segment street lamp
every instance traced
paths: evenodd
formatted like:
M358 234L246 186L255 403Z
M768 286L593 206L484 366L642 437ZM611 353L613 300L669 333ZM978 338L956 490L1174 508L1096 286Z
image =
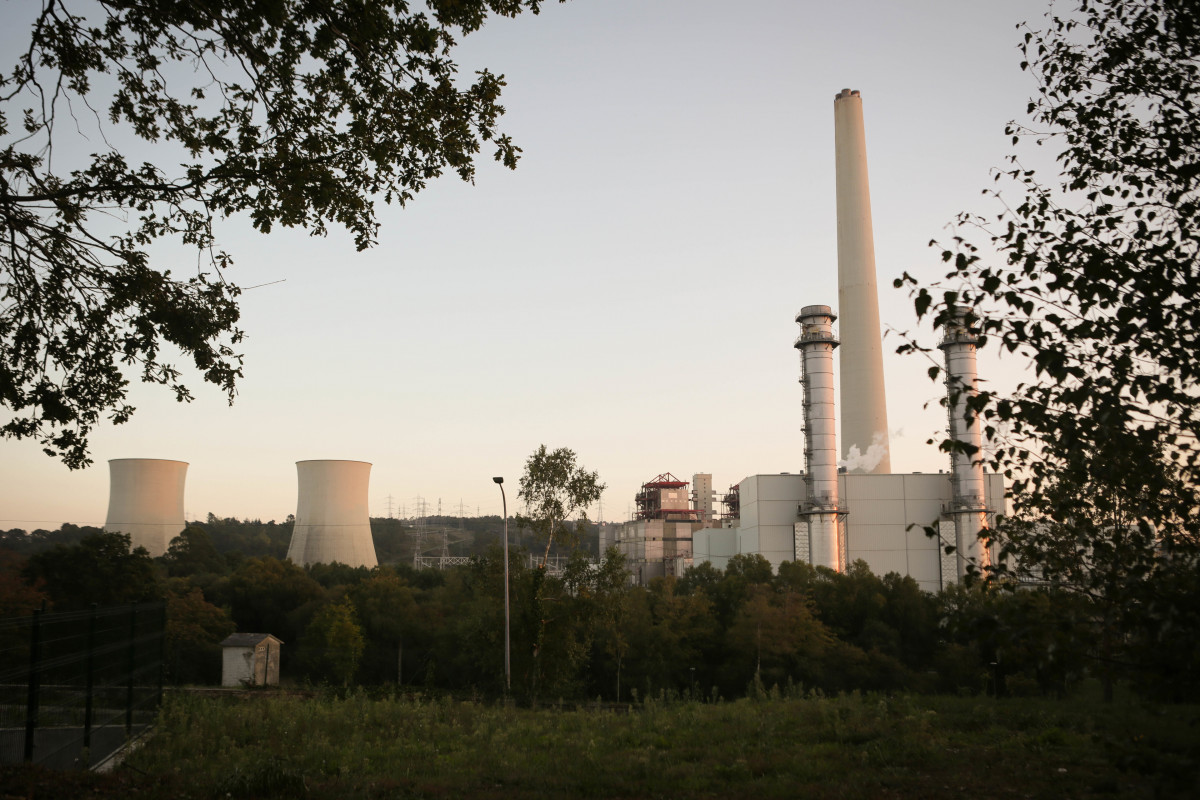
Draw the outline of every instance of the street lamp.
M510 640L509 575L508 532L508 526L505 491L503 485L503 477L494 477L493 480L501 489L504 518L504 590L505 634L505 656L504 654L506 697L511 691Z

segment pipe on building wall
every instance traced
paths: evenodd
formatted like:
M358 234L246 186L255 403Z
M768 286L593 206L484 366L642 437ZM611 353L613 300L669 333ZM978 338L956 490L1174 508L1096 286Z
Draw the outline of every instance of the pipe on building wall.
M939 346L945 355L949 439L960 444L951 454L952 501L949 511L954 524L957 559L957 577L961 582L972 563L979 571L990 566L990 556L986 540L979 535L987 528L986 486L982 458L982 433L977 414L969 406L970 399L978 395L977 361L978 333L969 326L965 309L956 309L943 327L943 336Z
M801 351L801 382L804 388L805 478L807 497L800 510L802 524L807 524L809 553L796 553L797 558L806 558L813 564L841 571L839 539L839 511L836 427L836 409L834 397L833 352L839 344L832 331L832 323L837 319L828 305L805 306L795 318L803 330L793 345Z
M171 540L179 535L185 528L184 492L188 463L174 460L130 458L110 460L110 497L104 530L129 534L131 538L131 548L144 547L152 557L160 557L166 553Z
M368 507L368 489L371 464L366 462L339 460L309 460L297 462L298 498L294 527L287 557L299 565L339 562L354 567L376 567L377 559L371 534Z
M842 344L839 363L841 384L843 465L851 472L891 473L890 455L876 271L862 104L860 92L845 89L836 95L834 107L839 304Z

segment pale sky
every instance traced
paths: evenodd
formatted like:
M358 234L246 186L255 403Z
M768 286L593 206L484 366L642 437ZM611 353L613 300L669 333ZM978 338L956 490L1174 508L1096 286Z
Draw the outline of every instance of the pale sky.
M319 240L295 230L258 235L239 219L218 228L221 243L237 260L228 278L242 286L285 281L246 292L242 302L246 375L231 409L218 389L193 381L194 403L181 406L161 387L135 386L133 420L92 433L93 467L73 472L29 442L0 441L0 529L105 523L109 459L141 457L189 461L185 505L190 519L207 514L281 520L296 510L296 460L332 458L371 461L370 514L415 515L419 497L432 513L500 514L501 502L492 475L505 475L511 513L524 460L540 444L569 447L607 483L602 518L623 521L641 483L667 470L684 480L708 471L719 493L748 475L804 469L795 313L806 304L837 304L832 99L841 88L859 89L863 99L883 326L916 330L910 299L890 284L903 270L930 279L945 271L929 239L948 237L947 224L958 211L992 209L981 193L1009 150L1004 124L1022 115L1035 84L1019 67L1017 21L1041 21L1044 2L977 0L815 3L792 0L573 0L545 6L541 15L494 21L464 41L457 55L465 74L483 66L506 76L504 129L525 152L515 173L492 164L486 147L474 187L446 176L404 208L382 206L379 246L360 254L341 231ZM895 356L896 336L884 338L893 470L937 472L948 460L924 442L946 423L921 359ZM1015 368L982 355L981 378L994 378Z

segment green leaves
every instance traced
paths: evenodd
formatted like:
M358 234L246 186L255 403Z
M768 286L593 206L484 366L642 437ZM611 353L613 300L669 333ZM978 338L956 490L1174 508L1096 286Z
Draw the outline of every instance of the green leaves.
M518 516L518 524L531 527L538 539L547 542L542 564L548 557L551 546L556 537L570 543L578 533L567 525L568 519L580 514L580 523L586 522L586 508L599 499L606 485L599 481L598 473L588 471L577 465L575 452L566 447L548 451L545 445L541 445L527 460L519 485L518 497L527 505L528 516Z
M140 379L165 384L182 400L191 397L177 370L159 359L163 343L174 345L232 400L240 370L237 290L223 274L233 261L217 247L214 222L243 213L265 234L281 224L323 235L332 223L348 229L360 251L374 244L378 230L375 198L404 205L431 180L449 172L471 182L482 142L495 142L494 159L513 169L521 150L497 129L504 78L482 70L469 82L461 81L451 54L457 36L479 29L490 13L511 16L540 9L540 0L446 0L429 4L431 15L411 10L407 0L231 0L217 4L62 3L45 0L14 65L0 76L0 135L13 115L23 118L23 136L0 143L0 217L4 235L0 253L0 403L13 413L0 436L39 439L47 451L73 467L88 465L87 434L106 411L116 423L127 419L125 366L141 367ZM148 247L164 238L197 248L202 270L182 280L149 260ZM100 144L84 165L64 175L48 157L58 143L82 133ZM114 132L143 140L152 160L136 165L108 142L120 140ZM96 110L85 122L57 120L60 111ZM109 236L111 216L130 220L126 231Z
M1037 85L1027 124L1009 123L1014 146L1029 134L1059 147L1055 177L1022 168L1016 153L995 177L1017 196L1004 202L995 220L960 214L959 225L987 241L980 249L960 237L941 256L955 267L944 279L956 296L917 285L912 289L915 311L940 323L955 303L976 309L981 329L1034 368L1034 377L1008 394L981 394L980 415L988 420L989 467L1013 478L1013 517L1003 524L1011 573L1085 595L1096 618L1095 639L1108 647L1102 658L1141 663L1146 652L1200 633L1200 625L1179 623L1180 609L1192 602L1176 590L1180 573L1200 581L1200 362L1196 357L1200 317L1200 135L1194 121L1200 108L1200 5L1164 0L1102 0L1083 2L1045 31L1025 30L1020 49Z

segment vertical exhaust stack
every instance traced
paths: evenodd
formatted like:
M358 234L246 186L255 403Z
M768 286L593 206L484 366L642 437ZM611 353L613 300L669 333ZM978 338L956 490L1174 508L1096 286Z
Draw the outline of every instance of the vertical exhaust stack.
M132 548L144 547L152 557L160 557L166 553L171 540L179 535L185 529L184 490L188 463L179 461L156 459L113 459L108 462L110 470L110 494L105 531L130 534Z
M309 460L297 462L298 482L298 500L293 533L287 556L297 565L338 562L354 567L375 568L377 561L370 526L367 497L371 464L366 462L338 460Z
M844 568L839 530L838 474L833 369L833 351L839 344L832 331L832 323L837 319L828 305L805 306L795 318L803 331L794 344L801 352L801 382L804 388L805 480L807 495L799 510L801 522L797 523L796 558L805 559L815 566L825 566L840 572Z
M849 471L883 474L891 472L877 284L861 93L844 88L836 97L834 104L839 301L843 344L839 361L841 386L843 463Z
M949 438L961 445L951 454L952 502L949 510L955 529L957 576L959 582L966 576L968 565L973 564L981 571L991 565L986 540L979 537L987 526L986 489L982 459L982 435L978 417L967 404L978 392L977 367L978 334L968 325L966 310L955 309L943 329L943 337L939 347L945 352L947 400Z

